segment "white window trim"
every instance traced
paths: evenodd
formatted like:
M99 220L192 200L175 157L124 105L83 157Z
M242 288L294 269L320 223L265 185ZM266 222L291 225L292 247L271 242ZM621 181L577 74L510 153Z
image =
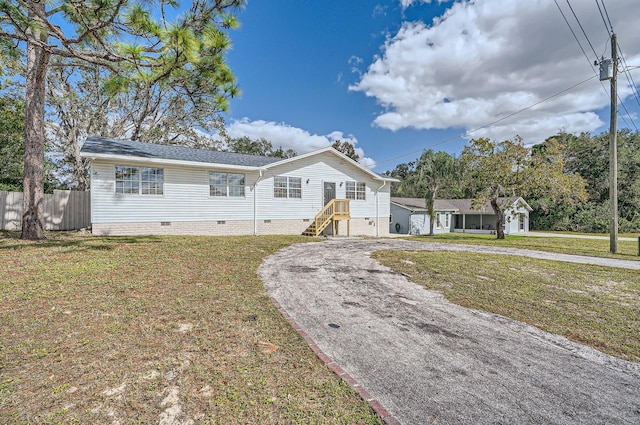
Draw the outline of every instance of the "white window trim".
M366 182L350 181L346 181L345 184L345 198L354 201L366 201L367 186ZM350 198L348 195L350 191L348 188L349 184L353 184L354 186L353 194L353 198ZM362 190L357 189L359 184L364 186ZM362 199L358 199L358 194L362 194Z

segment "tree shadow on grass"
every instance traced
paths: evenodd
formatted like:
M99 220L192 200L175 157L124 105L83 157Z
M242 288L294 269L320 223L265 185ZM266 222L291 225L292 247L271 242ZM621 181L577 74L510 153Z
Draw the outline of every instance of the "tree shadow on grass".
M508 248L534 250L548 252L554 252L566 254L608 258L616 258L635 261L639 261L637 242L620 241L618 254L609 254L609 240L584 239L528 237L524 235L507 235L504 240L498 240L495 236L475 234L448 233L450 234L429 236L425 235L416 236L415 240L425 241L475 245L495 246Z
M100 251L108 251L113 249L118 244L139 244L162 243L162 238L155 236L95 236L89 233L83 232L71 232L67 231L59 232L46 232L46 239L37 241L29 241L20 239L20 232L2 230L0 233L0 250L18 250L37 247L40 248L58 248L65 247L72 248L73 251L85 250Z

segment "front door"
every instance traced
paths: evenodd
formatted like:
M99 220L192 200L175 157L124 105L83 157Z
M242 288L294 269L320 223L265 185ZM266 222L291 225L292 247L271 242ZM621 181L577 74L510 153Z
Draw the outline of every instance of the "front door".
M327 205L331 200L336 198L336 182L324 182L323 199L323 205ZM332 225L329 225L322 233L323 235L328 236L333 235Z
M332 199L335 199L336 195L336 184L333 182L324 182L324 191L323 204L325 205L329 203Z

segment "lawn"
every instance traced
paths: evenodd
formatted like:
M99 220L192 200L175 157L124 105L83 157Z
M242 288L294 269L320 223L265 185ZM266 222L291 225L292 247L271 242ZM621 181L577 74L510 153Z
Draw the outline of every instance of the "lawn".
M0 240L0 423L207 423L224 424L273 423L375 423L383 423L353 389L333 374L314 354L280 314L267 295L255 271L264 257L290 244L307 239L299 237L96 237L73 234L51 234L45 242L33 243L19 241L14 233L2 233Z
M482 245L509 247L552 252L624 259L640 261L638 254L638 241L618 241L618 254L610 254L609 249L609 240L596 239L549 237L532 237L516 235L507 235L504 240L498 240L495 235L462 233L447 233L430 236L424 235L410 237L410 240Z
M532 325L549 332L561 335L623 359L640 362L640 271L617 269L501 255L462 252L394 251L381 251L373 254L373 258L397 272L406 274L414 282L441 293L450 301L465 307L496 313Z

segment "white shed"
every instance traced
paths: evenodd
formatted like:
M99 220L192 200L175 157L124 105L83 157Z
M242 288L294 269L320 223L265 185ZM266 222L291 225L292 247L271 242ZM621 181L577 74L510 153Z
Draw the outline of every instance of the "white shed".
M426 201L422 198L403 198L393 197L391 200L391 219L389 232L394 233L407 234L414 235L429 234L430 228L430 218L426 208ZM456 208L445 200L437 200L434 207L435 212L434 233L448 233L452 231L454 214L457 212Z
M480 205L475 205L472 199L437 199L435 203L436 223L434 227L434 233L458 232L463 233L494 233L496 229L496 217L490 204ZM426 211L424 198L405 198L391 197L391 211L392 217L389 232L416 235L429 233L429 217ZM505 206L505 234L511 234L529 231L529 214L532 209L521 196L514 198L498 198L499 204Z

